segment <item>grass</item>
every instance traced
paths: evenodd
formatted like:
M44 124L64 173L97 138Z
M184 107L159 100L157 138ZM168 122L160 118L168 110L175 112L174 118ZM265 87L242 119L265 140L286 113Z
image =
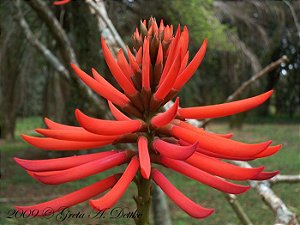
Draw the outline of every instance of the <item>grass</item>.
M14 156L23 158L36 159L42 158L57 157L55 153L48 152L33 148L25 143L19 137L13 142L0 143L1 157L1 215L0 224L27 224L36 225L43 224L47 225L54 224L68 225L79 224L133 224L133 220L125 218L110 218L109 212L104 217L88 218L88 214L92 213L87 202L78 205L69 209L74 214L78 212L85 213L84 218L68 218L62 221L63 215L58 213L49 218L8 218L14 205L27 205L34 204L48 200L73 191L119 171L124 168L116 168L94 176L78 181L56 186L40 184L27 175L25 171L16 165L12 158ZM261 121L258 123L251 122L244 125L242 130L231 130L230 132L234 132L234 139L250 143L262 141L270 139L274 140L273 144L277 144L282 143L284 146L282 150L274 156L264 159L257 160L250 163L254 166L265 165L268 171L279 169L282 174L300 174L299 133L299 125L292 123L274 123ZM227 202L223 194L213 189L185 177L167 169L163 169L163 171L174 185L193 200L206 207L211 207L216 209L215 213L209 218L202 220L193 219L183 212L173 203L168 198L172 220L174 225L178 225L189 224L194 225L198 224L209 225L221 224L230 225L239 225L240 223L236 216ZM270 209L263 203L255 191L251 190L246 193L238 197L241 204L254 224L265 225L270 224L274 224L274 216ZM278 196L286 203L289 209L297 213L298 217L300 216L300 204L299 199L295 196L300 196L300 189L299 184L276 184L273 189ZM21 133L32 134L34 128L42 126L42 120L36 117L23 119L18 121L16 134L20 135ZM115 207L127 208L131 211L134 211L136 207L132 197L136 192L136 187L132 184ZM207 129L217 132L229 132L228 124L223 123L212 123Z

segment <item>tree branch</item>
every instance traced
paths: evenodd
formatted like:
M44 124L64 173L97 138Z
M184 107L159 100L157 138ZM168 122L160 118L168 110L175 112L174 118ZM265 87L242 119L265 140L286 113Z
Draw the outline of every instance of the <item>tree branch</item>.
M237 199L236 195L232 194L224 194L226 199L229 203L233 209L243 225L253 225L253 224L246 213L242 207L239 203Z
M279 183L299 183L300 181L300 174L298 175L278 175L269 180L271 185Z

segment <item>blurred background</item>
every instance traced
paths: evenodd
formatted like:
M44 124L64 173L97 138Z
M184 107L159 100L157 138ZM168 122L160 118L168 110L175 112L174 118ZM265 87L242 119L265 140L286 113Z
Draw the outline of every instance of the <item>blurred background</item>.
M104 6L111 23L122 38L125 44L132 48L131 36L141 19L149 19L152 15L159 22L162 18L166 24L186 25L190 33L190 56L194 55L200 46L204 38L208 39L208 51L199 69L180 94L182 106L204 105L222 103L243 84L272 63L287 55L288 59L276 64L271 70L249 85L236 97L239 99L253 96L271 89L275 90L272 98L257 109L224 119L215 120L208 124L208 129L218 132L234 131L236 140L251 142L273 139L275 144L284 143L284 149L271 159L263 159L251 165L265 164L269 170L280 169L283 174L300 174L300 139L299 135L300 107L300 1L287 0L265 1L171 0L106 0L101 2ZM80 182L58 187L46 187L33 181L10 158L15 155L25 158L34 158L57 157L58 153L50 153L35 149L24 143L20 138L21 133L34 134L34 129L43 126L43 118L48 117L55 121L70 124L76 124L73 111L77 108L92 116L103 117L107 111L107 105L103 100L95 103L71 70L69 63L76 60L82 69L89 72L93 66L110 82L115 83L103 59L100 41L100 36L108 35L105 29L99 28L99 22L95 14L84 1L77 0L62 6L54 6L53 1L31 0L27 1L1 0L0 11L1 30L0 45L0 138L1 160L1 201L5 213L13 204L24 204L33 203L34 196L52 196L82 186ZM187 186L186 179L170 173L174 182L197 201L218 209L215 215L201 223L197 220L190 218L173 205L170 209L173 224L242 224L231 209L224 196L203 186L198 187L192 180ZM254 224L274 224L274 215L253 190L240 199ZM284 183L273 187L294 214L300 214L300 205L295 196L300 196L299 184L291 185ZM65 71L58 71L41 51L41 44L64 66ZM23 220L5 218L4 212L3 224L23 224ZM129 192L124 198L126 204L134 205ZM61 30L55 28L50 17L54 18ZM123 221L108 221L104 224L121 223ZM42 9L50 11L51 15L45 13ZM112 43L111 48L119 48ZM39 8L41 2L44 8ZM24 199L24 195L30 196Z

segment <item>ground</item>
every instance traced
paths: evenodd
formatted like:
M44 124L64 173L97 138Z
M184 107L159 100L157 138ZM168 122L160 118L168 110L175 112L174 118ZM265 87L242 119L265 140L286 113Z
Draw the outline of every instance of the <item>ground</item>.
M56 157L55 153L45 151L33 148L22 141L19 137L20 133L33 134L33 128L42 126L42 121L38 118L27 118L18 121L17 129L16 133L17 137L14 142L0 142L1 158L1 213L0 224L6 225L11 224L31 224L29 225L52 224L70 225L77 224L99 224L103 225L110 224L134 224L132 219L124 218L111 218L111 211L107 212L104 216L96 215L89 207L87 202L81 204L71 208L67 218L63 219L68 213L59 214L57 213L50 218L22 218L22 215L14 214L13 205L28 205L46 201L59 196L70 192L92 183L97 180L105 177L117 171L122 171L122 168L116 168L94 176L78 181L56 186L47 185L41 184L34 180L22 169L13 161L12 157L15 156L22 158L34 159ZM211 123L207 129L220 133L229 131L234 133L234 139L251 143L272 139L274 144L282 143L284 146L279 153L266 159L262 159L251 162L252 166L264 165L270 171L279 169L282 174L299 174L300 170L299 133L299 125L295 122L288 122L274 123L274 120L264 120L257 122L249 122L245 124L241 130L229 129L227 123L223 122ZM216 209L215 213L207 219L199 220L191 218L168 199L172 220L174 225L192 224L215 225L219 224L230 225L236 225L240 224L238 219L225 199L224 194L181 175L175 172L165 169L164 172L176 187L196 202L204 206ZM237 198L254 224L265 225L270 224L274 224L274 216L271 210L262 202L260 198L254 190L251 190ZM300 202L298 196L300 196L300 184L277 184L272 188L278 196L286 203L290 210L297 213L298 217L300 216ZM129 189L116 206L131 211L135 211L135 204L132 197L136 192L135 186L132 183Z

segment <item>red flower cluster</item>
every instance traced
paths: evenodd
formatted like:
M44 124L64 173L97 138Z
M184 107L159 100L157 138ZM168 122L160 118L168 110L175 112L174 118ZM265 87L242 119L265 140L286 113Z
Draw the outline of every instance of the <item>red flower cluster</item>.
M78 150L96 148L110 144L125 143L137 143L137 149L123 149L76 156L44 160L28 160L15 158L16 162L26 170L31 177L45 184L60 184L81 179L123 164L129 164L122 174L116 174L62 197L40 204L29 206L16 206L17 210L35 209L39 211L38 215L43 215L43 208L50 207L58 212L62 207L69 207L94 197L111 188L112 189L98 199L90 200L90 204L94 209L102 210L113 207L137 175L146 180L151 179L181 208L192 217L201 218L209 216L215 210L203 207L195 203L174 187L160 171L152 166L158 164L178 172L199 182L226 193L239 194L247 191L250 187L230 182L224 179L240 181L269 179L279 172L263 172L264 167L250 168L241 168L224 161L222 159L241 160L251 160L269 156L277 152L282 146L270 146L271 141L254 144L247 144L231 140L232 134L216 134L191 125L185 120L189 118L198 119L222 117L246 111L258 106L271 97L272 91L250 98L234 102L216 105L185 108L179 108L179 97L171 108L163 112L159 111L165 103L174 98L187 81L191 78L203 59L207 45L206 39L193 59L188 64L189 58L188 44L189 40L188 28L184 27L182 32L179 25L174 37L173 26L164 26L163 21L158 26L154 19L150 19L148 28L145 20L141 24L140 30L136 29L133 35L134 54L127 48L128 62L122 50L117 54L116 61L102 38L102 44L103 54L110 71L122 90L120 91L105 80L96 70L92 69L92 77L73 64L73 69L83 82L101 96L107 99L109 108L116 120L105 120L89 117L77 109L75 114L80 127L64 125L45 119L48 129L35 130L46 137L34 137L23 135L24 140L36 147L48 150Z

